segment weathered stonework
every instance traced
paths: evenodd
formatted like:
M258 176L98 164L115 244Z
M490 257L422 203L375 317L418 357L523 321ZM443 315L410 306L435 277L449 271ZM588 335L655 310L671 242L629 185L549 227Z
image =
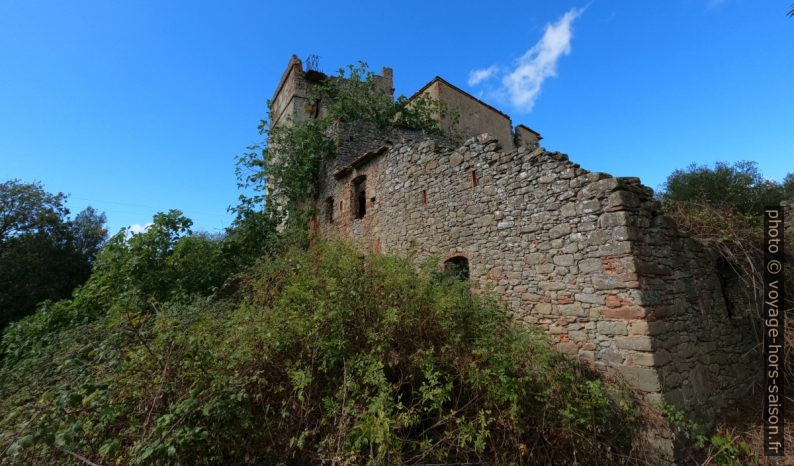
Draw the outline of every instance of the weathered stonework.
M582 169L563 154L523 147L509 152L500 151L495 139L485 134L454 148L446 141L405 131L390 134L391 144L370 148L370 153L382 151L360 165L336 168L337 177L327 176L320 199L334 199L334 212L316 222L320 235L344 237L364 247L407 256L419 261L435 253L443 259L461 255L468 259L473 287L498 292L512 308L518 321L545 326L559 349L601 367L614 369L652 401L664 399L706 418L713 418L719 409L742 397L754 378L750 337L746 322L729 317L713 262L699 244L677 232L669 219L661 215L650 191L633 178L616 178ZM367 212L363 218L354 218L351 180L366 176Z
M339 157L325 166L315 226L320 236L344 238L365 248L405 256L418 263L436 254L442 260L463 255L467 259L472 287L497 292L512 309L516 321L546 328L553 343L561 351L621 377L650 403L666 401L707 423L714 420L721 409L743 398L759 375L748 321L729 315L714 260L699 243L677 231L672 221L660 213L652 192L636 178L620 178L583 169L564 154L546 151L536 143L503 148L498 138L485 133L457 144L443 137L428 137L418 132L398 129L380 131L365 125L340 130ZM359 196L356 186L365 186L366 214L358 211Z

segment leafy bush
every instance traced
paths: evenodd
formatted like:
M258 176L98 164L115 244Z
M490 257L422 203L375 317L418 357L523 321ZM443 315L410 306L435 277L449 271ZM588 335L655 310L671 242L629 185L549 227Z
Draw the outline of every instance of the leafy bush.
M488 295L471 295L466 284L454 281L432 264L417 272L407 261L376 255L363 255L341 244L318 244L309 250L293 249L257 266L241 278L241 294L229 299L166 302L158 309L117 302L103 318L75 323L49 334L50 344L2 361L0 381L0 460L9 463L54 463L78 456L100 464L154 463L207 464L289 463L392 464L475 462L493 464L517 462L564 463L626 462L638 421L623 393L601 382L595 375L549 348L543 335L513 325L505 309ZM78 297L41 310L34 318L91 305Z
M757 464L756 458L752 457L750 447L746 442L739 440L739 437L725 431L715 433L709 436L705 434L702 427L696 422L686 417L683 412L668 404L664 403L661 407L662 413L669 422L676 436L682 437L698 447L699 451L691 452L689 459L693 461L695 456L705 456L705 461L694 461L699 464L714 464L720 466L740 466L748 464Z
M374 73L369 71L366 63L360 61L357 66L349 64L346 68L339 68L337 76L325 79L313 86L310 98L320 102L327 118L333 121L339 121L350 123L363 121L375 124L379 128L390 126L399 126L421 130L428 134L439 134L438 117L449 117L456 118L443 103L426 95L417 96L413 101L403 95L394 100L390 92L380 86Z
M239 252L234 242L209 238L205 235L195 235L189 230L192 222L177 210L155 215L151 226L144 232L131 235L123 230L111 238L97 256L93 273L84 285L76 289L71 300L55 302L47 301L41 304L38 311L27 319L11 324L3 337L4 357L18 359L27 351L49 345L60 329L91 322L104 318L115 309L150 309L154 310L168 303L187 303L198 297L212 295L238 268L235 254Z
M159 301L188 300L195 295L207 295L220 285L229 273L230 268L223 254L221 241L211 239L204 235L194 235L190 229L193 222L176 209L165 213L156 214L151 225L143 232L127 237L127 231L120 232L110 239L97 259L93 280L101 280L111 289L114 297L138 298L144 301L151 299Z

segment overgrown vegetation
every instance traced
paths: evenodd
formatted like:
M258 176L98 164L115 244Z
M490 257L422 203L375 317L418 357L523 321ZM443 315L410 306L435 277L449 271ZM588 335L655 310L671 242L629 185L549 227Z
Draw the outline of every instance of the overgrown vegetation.
M65 204L67 197L64 193L53 194L45 191L40 183L23 183L19 180L10 180L0 183L0 332L9 323L32 313L39 302L49 299L56 300L68 297L74 288L84 282L91 273L91 265L96 254L106 237L105 216L89 206L71 219Z
M465 284L451 281L434 266L418 272L406 261L373 255L364 256L340 244L322 244L310 249L295 248L260 264L242 278L242 293L231 299L203 299L210 291L202 275L183 285L198 299L159 293L181 287L162 272L178 262L176 250L183 238L168 240L170 254L151 275L140 280L124 280L118 290L106 287L118 271L150 259L150 250L161 250L163 233L176 233L180 225L161 221L159 233L139 238L138 245L119 254L103 251L102 263L116 257L118 266L99 270L72 300L44 307L32 318L12 327L4 339L5 358L0 373L0 411L7 413L0 424L2 462L54 463L78 456L102 464L125 463L350 463L393 464L474 462L497 464L513 462L622 461L630 452L637 421L629 400L575 363L550 350L542 336L513 326L504 308L488 297L472 295ZM40 325L41 321L59 321L58 315L72 316L56 325Z
M699 458L698 464L709 465L714 464L722 466L740 466L750 464L757 464L756 458L752 454L750 445L731 432L724 429L719 429L710 435L706 434L702 426L691 419L688 419L682 411L664 402L662 406L662 413L669 422L676 436L687 440L699 450L689 453Z
M242 198L242 203L255 204L265 202L264 189L266 183L270 192L267 200L271 212L277 212L299 231L304 230L306 220L311 216L322 164L335 158L337 132L343 125L370 124L380 128L396 126L419 130L429 134L438 134L440 130L436 116L448 118L455 124L457 116L448 111L442 103L424 94L410 101L404 96L393 99L390 91L379 85L376 74L368 70L366 63L360 61L357 66L351 65L338 71L338 75L334 77L321 76L310 89L309 102L311 117L302 121L286 121L272 127L267 119L260 122L259 131L266 139L266 143L250 146L247 152L238 157L238 176L242 181L241 188L252 188L258 195Z
M91 277L69 299L43 302L35 314L9 326L0 345L0 463L193 464L346 464L631 462L640 421L629 394L604 382L581 365L551 350L542 334L513 325L504 307L487 294L473 295L466 286L429 261L419 272L405 260L357 252L342 244L307 243L306 222L320 165L334 156L333 124L403 125L430 133L439 131L432 113L444 110L428 100L391 100L362 65L323 82L315 91L327 104L319 118L274 128L260 127L270 144L254 148L237 161L241 187L252 188L253 194L241 196L234 225L222 239L192 233L190 220L177 211L160 214L143 234L113 236L97 256ZM266 179L273 188L263 212Z
M719 259L721 277L729 299L730 311L739 317L750 317L756 325L759 342L761 338L760 323L763 318L763 271L761 267L763 259L763 214L765 206L775 206L786 200L794 202L794 174L788 174L781 183L764 179L753 162L744 161L733 164L718 163L712 168L693 164L685 170L677 170L669 176L660 195L664 210L675 219L678 226L711 249ZM785 274L789 290L794 284L794 254L789 243L785 251L787 257ZM794 355L790 353L785 373L788 381L794 380ZM787 334L794 339L794 327L787 321ZM794 305L794 300L789 296L785 304L790 310Z
M670 175L660 195L663 207L667 214L674 218L679 227L708 247L718 260L719 272L731 315L736 318L749 318L756 330L755 335L760 346L762 340L763 300L763 207L779 205L783 201L794 202L794 174L788 174L780 183L764 179L753 162L739 162L732 165L717 163L713 168L692 165L685 170L678 170ZM760 424L744 425L740 434L722 425L712 436L706 436L696 424L683 419L682 414L668 408L666 413L681 435L692 440L700 449L700 461L706 464L747 464L763 455L764 428ZM794 254L789 241L784 252L786 256L784 273L787 289L794 289ZM794 352L787 347L786 364L783 371L789 399L794 378ZM785 319L785 338L790 341L794 339L794 321ZM747 408L757 417L762 400L753 399ZM794 299L790 295L784 304L786 309L794 308Z

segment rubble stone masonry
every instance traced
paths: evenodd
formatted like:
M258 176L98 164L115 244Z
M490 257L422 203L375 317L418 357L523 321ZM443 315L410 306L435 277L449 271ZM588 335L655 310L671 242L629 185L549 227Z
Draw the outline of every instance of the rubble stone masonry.
M714 259L694 240L678 232L670 219L661 214L651 191L636 178L620 178L583 169L563 155L533 145L502 151L496 138L486 134L471 138L458 147L451 141L406 130L359 127L341 138L339 158L327 165L314 228L323 236L343 238L365 248L400 255L419 262L435 254L442 260L461 255L468 260L473 288L497 292L511 308L517 321L546 328L554 344L561 351L623 378L652 404L664 400L705 422L713 421L720 410L745 396L760 370L748 321L729 314ZM366 213L358 219L355 185L365 185Z

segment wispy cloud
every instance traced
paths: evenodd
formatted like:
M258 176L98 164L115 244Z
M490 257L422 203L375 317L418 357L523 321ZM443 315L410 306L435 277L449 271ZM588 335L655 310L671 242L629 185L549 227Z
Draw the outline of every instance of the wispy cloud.
M470 71L468 81L469 86L475 86L481 82L493 76L499 69L498 65L493 65L487 68L475 70Z
M127 228L128 235L137 234L145 232L152 224L151 222L143 225L139 224L135 224L131 225Z
M542 38L515 61L514 65L504 70L496 65L484 69L471 71L469 77L469 85L474 86L493 76L498 73L502 75L499 87L490 93L502 98L521 111L531 111L541 90L542 84L546 79L557 75L557 63L561 57L570 53L573 34L572 24L584 12L585 8L572 8L563 15L558 21L547 25Z

